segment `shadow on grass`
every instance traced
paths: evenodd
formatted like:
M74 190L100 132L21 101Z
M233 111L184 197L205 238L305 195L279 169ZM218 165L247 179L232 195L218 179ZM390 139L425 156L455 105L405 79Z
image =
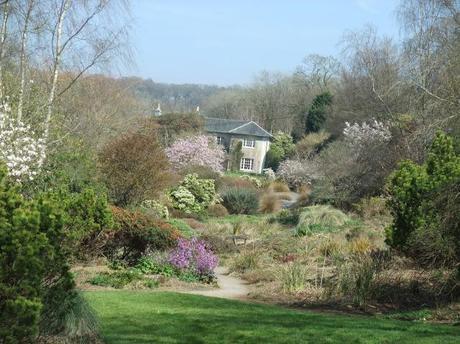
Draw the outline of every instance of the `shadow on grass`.
M161 292L121 292L89 292L85 294L100 316L103 335L108 344L170 343L396 343L456 343L460 335L460 328L456 327L429 325L356 316L340 316L283 309L275 306L257 305L235 301L191 295Z

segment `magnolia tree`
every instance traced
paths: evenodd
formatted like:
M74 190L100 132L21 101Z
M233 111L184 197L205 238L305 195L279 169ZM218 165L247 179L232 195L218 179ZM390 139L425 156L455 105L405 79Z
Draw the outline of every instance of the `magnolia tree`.
M12 117L9 107L3 104L0 108L0 158L6 165L10 176L17 181L23 181L32 180L39 172L41 165L45 158L45 144L44 140L40 138L36 138L31 128L19 120Z
M345 122L345 127L343 131L346 140L347 140L353 144L362 147L370 143L384 143L389 141L392 137L389 125L378 121L374 119L371 123L364 122L360 124L356 123L352 124Z
M292 188L297 188L303 185L311 184L312 181L319 178L318 169L315 162L311 160L306 160L302 161L298 160L289 160L291 159L281 162L276 174L278 178L279 178L288 184Z
M214 171L219 172L223 170L223 164L225 157L225 152L223 147L212 142L210 138L204 135L199 135L177 140L170 147L166 149L166 154L171 164L175 169L180 170L187 167L194 166L203 166L211 168Z

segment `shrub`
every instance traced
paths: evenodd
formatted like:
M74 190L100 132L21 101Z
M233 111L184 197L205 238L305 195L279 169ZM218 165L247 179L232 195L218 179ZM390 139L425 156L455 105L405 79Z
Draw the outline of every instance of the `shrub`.
M238 176L223 176L218 183L218 189L219 191L223 191L230 188L238 188L255 189L255 185L249 180L242 178Z
M207 212L209 216L218 217L223 217L228 215L229 214L228 211L223 205L219 204L213 204L215 205L210 205L207 210Z
M242 175L241 178L247 180L253 184L256 188L261 188L262 186L262 182L259 178L249 175Z
M278 178L288 184L291 188L296 189L303 185L307 185L311 184L314 180L318 178L317 167L313 161L286 160L280 164L277 173Z
M164 146L168 146L178 138L186 134L198 134L203 128L204 122L204 118L200 115L195 112L191 113L166 113L161 116L155 118L155 121L159 124L158 133L161 141Z
M125 270L112 272L103 272L98 274L89 280L88 282L93 285L107 287L112 287L118 289L120 289L136 281L143 281L144 277L140 271L136 269L129 269ZM150 287L155 286L149 283L145 286Z
M375 282L377 275L382 269L384 266L385 261L384 257L379 255L360 254L358 255L353 255L348 259L339 263L337 270L337 276L333 283L329 285L328 289L331 294L337 294L350 300L357 305L364 306L373 295L375 292Z
M58 200L44 196L27 201L18 193L17 189L6 176L6 169L0 166L0 321L0 342L11 343L32 343L39 331L40 322L47 325L41 330L50 333L55 333L63 329L63 320L71 300L75 297L74 284L68 263L68 254L65 243L64 214L58 207Z
M144 200L141 204L141 209L149 215L159 219L169 219L169 212L167 206L166 206L155 200Z
M223 204L226 208L231 214L253 214L257 211L258 207L258 195L254 190L237 188L232 188L227 190L221 195L223 202Z
M330 134L322 131L315 133L311 133L303 137L300 141L296 143L296 154L298 159L302 160L311 158L314 154L318 152L321 146L323 146L326 141L330 139Z
M331 94L327 91L318 95L314 98L311 106L308 112L305 126L308 133L313 132L317 132L321 130L324 126L326 118L326 114L328 107L330 107L332 103L333 98Z
M225 157L225 152L222 146L218 145L208 137L203 135L200 135L178 140L170 147L166 149L166 154L172 166L179 171L190 166L205 166L212 169L214 171L218 172L223 170L223 164Z
M146 199L155 199L170 183L171 177L168 161L159 142L157 141L155 128L144 128L143 131L128 133L119 137L105 146L101 153L99 158L101 175L109 191L110 196L116 205L121 206L139 203Z
M294 153L295 149L295 145L294 145L292 137L288 134L282 132L278 132L274 137L266 156L265 166L272 169L276 171L281 161L289 157Z
M218 263L218 259L207 246L205 242L196 238L189 239L191 240L183 239L179 239L177 243L177 247L173 250L171 252L168 260L172 266L181 271L187 271L193 273L201 278L206 279L213 275L213 271Z
M150 252L157 250L164 250L174 246L178 238L182 235L170 225L160 220L155 219L137 211L131 211L115 207L112 208L115 225L114 229L106 232L104 240L101 246L104 254L110 261L119 260L124 261L131 265L135 265L140 258Z
M83 242L94 233L98 233L105 229L110 228L113 224L112 214L107 202L107 196L103 193L97 193L93 188L86 188L79 192L75 192L71 193L65 190L58 193L57 197L66 214L65 219L65 227L68 232L68 237L74 240L78 243Z
M328 206L318 205L305 208L300 215L298 224L296 230L297 235L305 235L317 232L331 232L336 231L350 220L348 216L339 210Z
M196 232L184 221L180 219L171 219L167 221L173 228L182 234L182 236L186 237L188 238L196 235Z
M296 210L283 209L274 217L270 219L270 222L277 222L284 225L295 226L299 223L299 218L300 214L299 210L295 209Z
M182 211L187 214L198 214L203 213L208 206L216 202L217 198L214 181L210 179L199 179L195 173L191 175L187 175L178 187L174 188L169 194L174 208Z
M409 161L402 162L399 168L389 178L388 190L390 197L388 204L394 219L393 223L387 231L387 243L414 257L424 264L441 265L444 260L439 255L445 252L459 252L459 225L445 225L444 215L453 219L451 210L455 208L453 200L458 199L458 185L460 178L460 156L456 155L451 138L439 132L436 136L429 151L428 158L422 166ZM443 199L448 202L442 205L438 202ZM458 264L459 255L452 260ZM452 247L452 243L456 243L456 247Z
M259 206L259 211L266 214L269 213L273 213L280 210L281 206L281 201L280 199L275 193L271 192L267 192L262 195L260 199Z

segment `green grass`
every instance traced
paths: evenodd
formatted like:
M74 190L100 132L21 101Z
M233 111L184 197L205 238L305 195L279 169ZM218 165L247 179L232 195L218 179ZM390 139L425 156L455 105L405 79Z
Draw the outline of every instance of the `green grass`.
M385 320L369 317L328 315L329 314L290 310L274 306L258 305L228 300L164 292L87 292L85 295L100 317L102 334L107 344L174 343L399 343L457 343L460 335L460 328L443 325L432 325L392 320Z
M268 217L265 215L251 215L235 214L231 214L233 215L228 215L224 217L208 218L205 222L210 223L227 224L225 223L233 224L241 222L249 224L252 224L259 223L266 220Z

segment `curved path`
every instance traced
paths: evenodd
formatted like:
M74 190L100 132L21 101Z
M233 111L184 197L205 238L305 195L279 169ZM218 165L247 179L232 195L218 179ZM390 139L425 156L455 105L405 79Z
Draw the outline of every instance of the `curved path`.
M209 289L203 290L192 290L184 291L184 293L223 298L232 299L246 299L249 292L249 289L244 281L238 278L228 275L227 269L223 267L218 267L215 271L216 273L218 288Z

